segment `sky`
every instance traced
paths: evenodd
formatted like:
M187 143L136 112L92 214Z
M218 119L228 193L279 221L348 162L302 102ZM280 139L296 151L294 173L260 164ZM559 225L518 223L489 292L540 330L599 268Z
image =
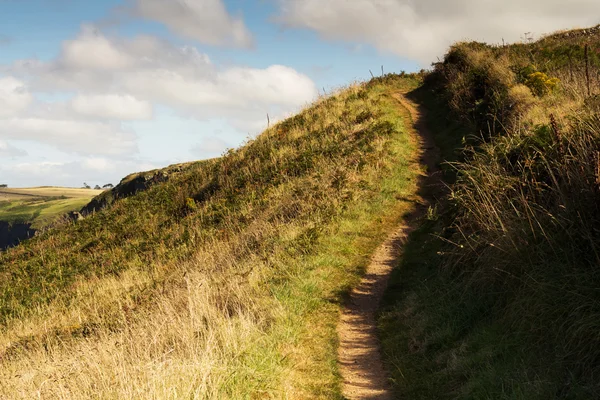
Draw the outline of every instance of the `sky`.
M85 182L91 185L116 184L129 173L163 167L175 163L216 157L256 136L267 126L267 116L274 122L301 110L318 97L352 82L366 80L372 73L412 71L430 67L432 62L442 59L448 46L457 41L514 42L559 30L600 24L600 2L591 0L542 0L307 0L0 0L0 184L18 187L49 185L79 187Z

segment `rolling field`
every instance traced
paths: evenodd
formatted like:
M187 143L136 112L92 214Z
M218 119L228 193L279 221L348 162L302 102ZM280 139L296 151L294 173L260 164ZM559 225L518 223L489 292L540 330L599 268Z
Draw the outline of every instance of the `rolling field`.
M99 190L75 188L55 187L35 187L33 188L4 188L0 189L0 201L13 200L28 200L34 198L63 197L74 199L90 199L103 192L103 190Z
M41 228L59 216L72 211L78 210L103 191L99 190L55 187L36 187L38 188L0 189L0 221L12 223L31 223L32 228L37 229Z

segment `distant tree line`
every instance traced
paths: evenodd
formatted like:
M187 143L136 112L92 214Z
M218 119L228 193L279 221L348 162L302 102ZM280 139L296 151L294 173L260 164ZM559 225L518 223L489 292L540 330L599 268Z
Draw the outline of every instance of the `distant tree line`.
M0 184L0 188L6 188L9 186L6 184Z
M101 187L99 185L95 185L94 189L97 190L106 189L110 189L114 187L114 185L110 183L106 184ZM91 186L85 182L84 181L82 189L91 189ZM0 187L2 187L1 185Z

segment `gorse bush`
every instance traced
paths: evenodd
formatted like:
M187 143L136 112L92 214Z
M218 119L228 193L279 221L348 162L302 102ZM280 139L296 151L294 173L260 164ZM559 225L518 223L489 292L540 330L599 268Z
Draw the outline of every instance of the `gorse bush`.
M558 78L549 78L546 74L542 72L537 71L528 75L525 81L525 85L530 88L533 93L540 97L545 95L555 90L559 83Z

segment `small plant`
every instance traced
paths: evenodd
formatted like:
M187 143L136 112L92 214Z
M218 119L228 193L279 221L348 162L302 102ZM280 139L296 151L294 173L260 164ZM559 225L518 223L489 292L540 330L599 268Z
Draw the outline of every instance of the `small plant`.
M192 198L188 197L185 202L185 208L188 213L191 212L195 211L197 209L197 205L196 201Z
M438 205L436 204L433 206L429 206L427 210L427 214L426 216L427 220L432 221L437 221L439 218Z

